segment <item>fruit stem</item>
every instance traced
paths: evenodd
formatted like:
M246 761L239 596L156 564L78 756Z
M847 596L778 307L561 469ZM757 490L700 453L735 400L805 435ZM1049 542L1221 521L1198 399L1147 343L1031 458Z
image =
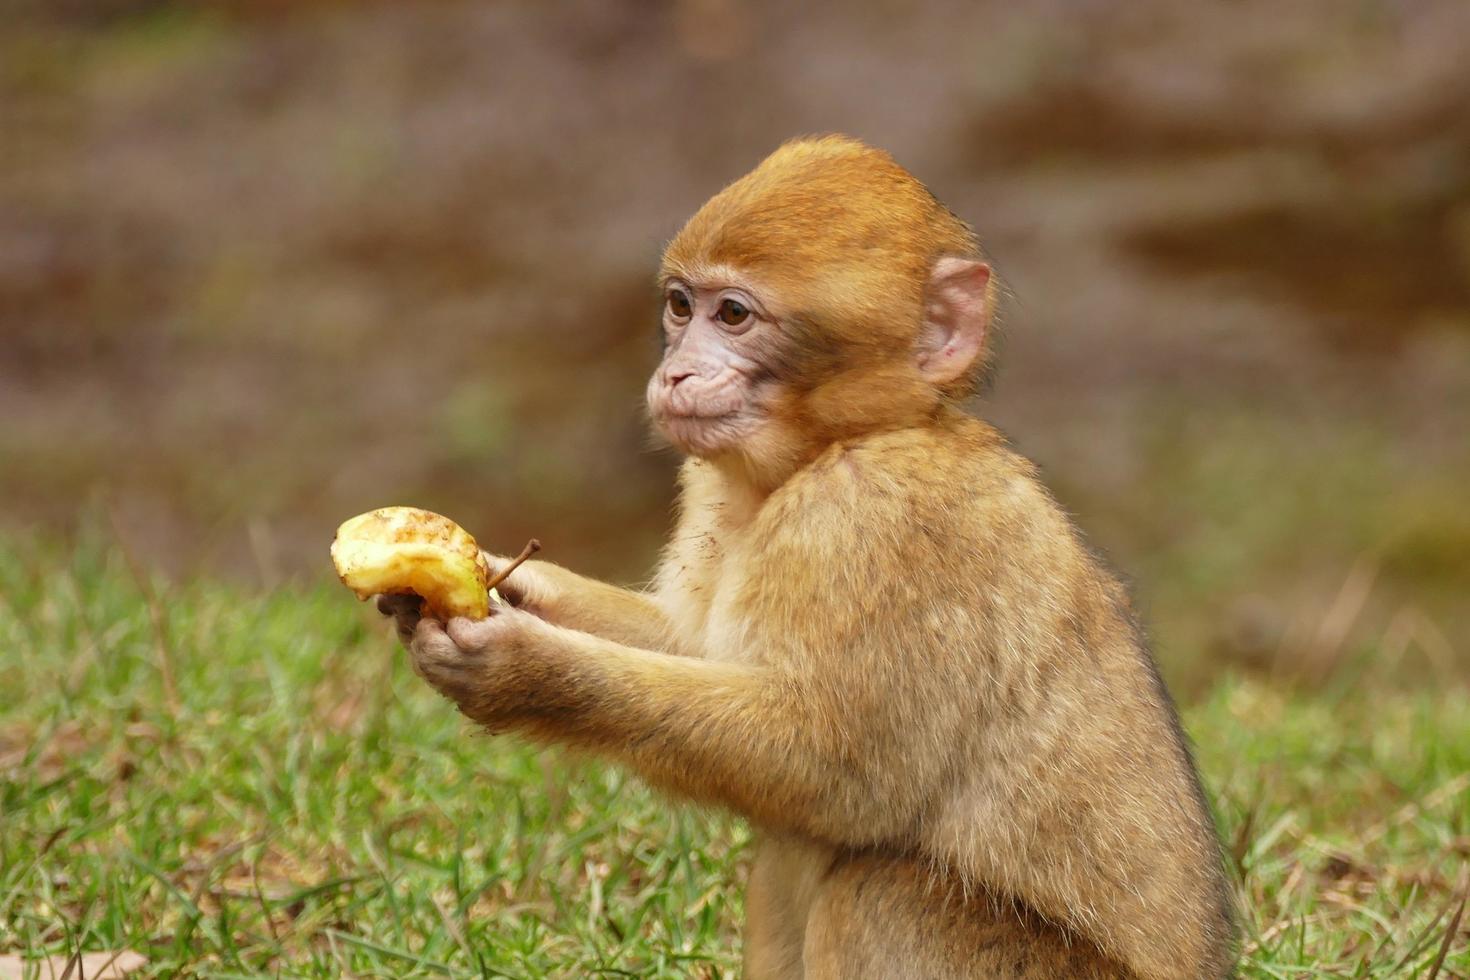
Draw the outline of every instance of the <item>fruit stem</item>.
M539 540L531 538L516 557L502 570L489 581L486 587L487 591L495 588L502 582L518 567L532 555L542 549Z

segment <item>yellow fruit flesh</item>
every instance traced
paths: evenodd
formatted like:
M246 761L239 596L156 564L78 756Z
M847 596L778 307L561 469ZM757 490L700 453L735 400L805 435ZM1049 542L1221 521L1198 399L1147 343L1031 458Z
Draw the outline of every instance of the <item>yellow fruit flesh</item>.
M481 619L489 613L488 569L474 538L447 517L413 507L386 507L363 514L340 525L330 551L340 579L362 599L375 594L417 594L424 599L429 614L442 620L458 616Z

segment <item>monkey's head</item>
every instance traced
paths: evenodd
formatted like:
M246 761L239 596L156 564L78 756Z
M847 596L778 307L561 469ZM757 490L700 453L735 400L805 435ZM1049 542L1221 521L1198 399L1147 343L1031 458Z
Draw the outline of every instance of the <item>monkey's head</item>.
M707 202L668 245L662 263L664 357L647 385L648 406L657 428L679 449L699 457L736 462L760 482L772 485L832 442L888 429L924 423L944 404L971 393L985 365L986 344L996 287L972 232L887 154L844 136L791 141Z

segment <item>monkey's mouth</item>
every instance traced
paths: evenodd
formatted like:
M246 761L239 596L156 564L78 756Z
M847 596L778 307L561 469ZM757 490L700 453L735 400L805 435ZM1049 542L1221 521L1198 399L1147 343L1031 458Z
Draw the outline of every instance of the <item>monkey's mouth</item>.
M729 412L708 414L672 413L659 413L654 419L657 428L675 447L691 455L706 456L724 451L746 438L756 422L748 413L738 409Z

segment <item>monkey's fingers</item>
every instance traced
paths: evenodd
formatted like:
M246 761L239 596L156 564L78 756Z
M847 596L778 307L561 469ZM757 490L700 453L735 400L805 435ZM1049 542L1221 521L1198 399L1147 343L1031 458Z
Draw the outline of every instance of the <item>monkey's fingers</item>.
M379 612L394 619L397 633L400 639L406 643L410 640L418 623L423 616L424 599L414 594L385 594L377 596L375 604Z
M489 587L495 591L492 598L497 597L504 603L513 607L520 607L527 601L528 583L524 572L519 575L513 574L531 552L529 548L513 559L485 552L484 557L490 572Z
M386 616L394 616L411 612L416 615L421 614L423 600L420 596L410 593L402 594L381 594L376 597L376 607L380 613Z
M541 549L540 541L532 537L516 557L505 563L492 574L487 583L487 589L494 590L509 577L511 573L532 555Z

